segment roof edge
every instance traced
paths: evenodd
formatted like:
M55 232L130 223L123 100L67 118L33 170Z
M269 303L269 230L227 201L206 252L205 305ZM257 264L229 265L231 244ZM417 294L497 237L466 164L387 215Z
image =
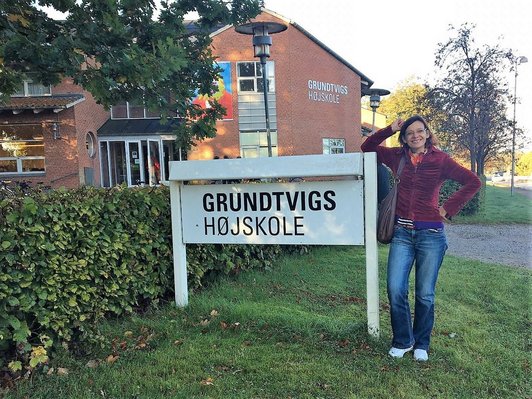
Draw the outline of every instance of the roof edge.
M374 83L372 80L333 50L318 39L308 31L296 22L285 17L272 10L263 7L261 13L266 13L274 17L282 20L300 31L312 41L339 61L358 75L360 76L363 88L361 88L361 96L363 96L364 86L366 90L371 87ZM210 34L211 38L233 27L234 26L229 24Z

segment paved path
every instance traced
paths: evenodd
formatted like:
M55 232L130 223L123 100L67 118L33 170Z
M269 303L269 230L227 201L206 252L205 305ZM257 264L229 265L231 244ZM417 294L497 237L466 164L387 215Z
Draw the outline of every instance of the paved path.
M522 188L514 187L514 191L517 193L522 194L531 199L532 199L532 189L528 188L526 189Z
M483 225L449 224L446 227L446 233L449 245L448 254L490 263L495 263L532 269L532 225Z

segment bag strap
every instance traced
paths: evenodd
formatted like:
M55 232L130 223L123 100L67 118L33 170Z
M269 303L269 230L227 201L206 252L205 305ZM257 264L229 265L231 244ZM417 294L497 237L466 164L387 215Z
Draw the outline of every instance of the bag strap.
M394 184L398 184L400 181L400 176L404 167L405 163L406 156L403 154L400 161L396 175L394 177Z

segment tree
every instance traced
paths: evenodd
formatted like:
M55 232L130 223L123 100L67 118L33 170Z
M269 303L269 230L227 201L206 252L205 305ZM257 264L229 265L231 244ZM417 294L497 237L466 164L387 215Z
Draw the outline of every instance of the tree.
M56 84L67 76L92 94L99 103L106 107L125 101L143 104L152 111L158 111L165 117L176 113L182 118L177 131L179 145L187 149L194 140L215 136L215 121L223 115L224 109L214 101L211 108L203 109L190 102L196 92L209 95L215 92L214 84L219 70L210 47L211 41L209 35L215 28L228 24L240 24L257 15L260 11L259 0L162 0L157 17L155 0L11 0L0 2L0 92L5 97L14 92L29 78L47 84ZM67 14L62 21L52 19L42 10L45 6ZM185 22L185 15L195 11L199 17L193 26Z
M425 86L410 79L408 79L400 83L392 93L383 99L379 108L379 112L385 114L387 123L391 123L396 119L400 117L404 119L415 114L426 116L427 112L425 105L425 98L427 91Z
M522 153L518 155L518 159L517 159L515 171L516 171L516 175L523 176L532 176L532 151L527 151L529 152Z
M430 88L426 85L415 81L411 79L407 79L398 85L394 91L388 96L382 100L379 112L385 114L387 123L392 123L395 119L400 118L405 119L416 114L424 117L429 123L433 131L439 136L437 129L442 123L444 116L438 109L434 108L427 96ZM440 146L446 147L445 143L440 142Z
M465 24L457 29L451 26L451 31L455 33L447 42L439 44L436 54L435 64L440 70L443 76L429 92L429 97L434 107L447 114L440 127L445 133L447 142L451 149L458 152L465 151L469 154L471 170L480 175L484 174L485 162L495 157L511 143L511 132L512 122L507 119L506 113L510 98L507 84L501 76L507 66L510 67L514 57L510 51L502 49L499 44L492 46L485 45L481 48L476 46L473 36L474 25Z

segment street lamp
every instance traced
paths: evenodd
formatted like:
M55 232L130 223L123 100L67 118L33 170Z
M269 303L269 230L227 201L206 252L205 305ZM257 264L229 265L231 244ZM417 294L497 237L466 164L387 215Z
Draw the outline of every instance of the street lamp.
M375 117L377 108L380 106L381 96L389 95L390 93L391 92L385 89L371 88L364 91L363 94L368 95L370 95L370 106L372 109L373 113L372 126L371 133L374 133L375 129Z
M387 167L380 162L377 162L377 199L379 204L386 197L390 190L390 173ZM380 105L381 100L381 96L389 95L391 92L385 89L372 88L363 90L363 95L370 95L370 107L372 108L373 114L371 133L372 135L375 131L375 118L377 109Z
M267 79L267 72L266 59L270 57L270 47L272 44L272 39L270 35L281 32L287 29L287 26L283 24L275 22L253 22L241 25L234 28L237 32L242 34L253 35L254 56L260 58L260 61L262 69L264 102L268 152L268 157L272 157L272 150L269 115L268 102Z
M517 79L518 73L517 66L524 63L527 63L528 61L527 57L523 56L520 56L515 59L515 71L514 86L513 109L513 117L512 140L512 153L511 176L511 191L510 189L511 196L513 196L514 186L515 164L515 151L516 129L516 93Z

